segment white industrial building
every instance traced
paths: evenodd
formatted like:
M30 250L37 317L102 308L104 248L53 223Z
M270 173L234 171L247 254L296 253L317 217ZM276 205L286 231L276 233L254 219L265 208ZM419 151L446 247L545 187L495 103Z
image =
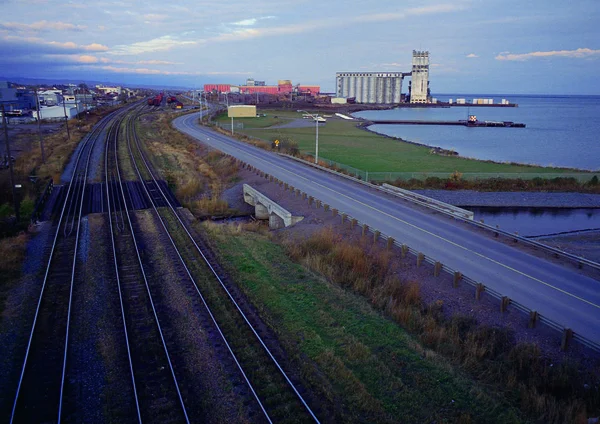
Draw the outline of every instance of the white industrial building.
M412 69L410 73L396 72L336 72L336 97L355 98L356 103L397 104L402 101L402 83L404 77L411 77L409 93L410 92L410 103L429 103L429 52L413 50L412 61Z
M65 110L68 119L73 119L77 114L77 108L74 104L70 104L66 103L64 108L62 105L58 106L40 107L40 119L45 120L57 120L64 119L65 115ZM34 110L33 116L36 117L37 115Z
M96 85L96 90L102 94L105 95L109 93L115 93L118 95L120 95L122 91L123 90L121 86L109 87L101 85Z
M62 103L62 90L45 90L43 91L38 91L38 98L41 104L49 106L54 106Z
M338 72L336 75L336 97L355 98L357 103L393 104L401 102L402 81L405 75L401 72Z
M413 50L411 80L410 103L428 103L429 74L429 51L419 51Z

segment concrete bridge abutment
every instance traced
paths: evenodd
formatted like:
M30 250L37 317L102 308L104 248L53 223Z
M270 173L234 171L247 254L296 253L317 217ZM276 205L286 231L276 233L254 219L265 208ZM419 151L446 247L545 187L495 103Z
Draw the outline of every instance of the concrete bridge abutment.
M304 218L301 216L294 216L288 211L255 189L245 183L243 186L243 194L245 202L255 207L255 215L257 219L265 220L269 219L269 227L272 229L277 229L287 227L295 224Z

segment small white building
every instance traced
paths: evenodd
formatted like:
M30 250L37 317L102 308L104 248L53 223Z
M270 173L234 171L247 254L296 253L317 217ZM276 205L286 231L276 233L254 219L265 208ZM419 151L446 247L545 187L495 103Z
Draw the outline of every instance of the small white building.
M66 104L64 109L62 105L58 106L52 106L46 107L44 106L40 107L40 119L45 120L55 120L64 119L65 115L65 108L68 119L76 118L77 112L77 108L72 104ZM33 114L34 118L37 118L37 114L35 111Z
M37 92L40 103L49 106L53 106L57 105L62 104L63 99L61 90L46 90L42 91Z
M120 95L122 91L122 87L118 86L114 87L108 87L100 85L96 85L96 90L102 94L105 95L109 93L117 93L117 95Z
M347 99L344 97L332 97L331 99L331 103L334 104L347 104Z

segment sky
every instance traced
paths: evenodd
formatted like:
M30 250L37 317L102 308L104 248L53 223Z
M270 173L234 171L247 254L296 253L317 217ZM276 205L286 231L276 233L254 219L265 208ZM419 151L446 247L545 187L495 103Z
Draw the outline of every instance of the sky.
M335 73L345 71L410 71L412 50L430 51L430 86L433 93L546 94L600 94L600 2L596 0L438 0L349 0L325 1L303 0L252 0L104 1L0 0L0 78L16 77L109 82L195 87L214 82L243 84L248 77L276 84L278 79L291 79L294 84L319 85L324 92L335 90Z

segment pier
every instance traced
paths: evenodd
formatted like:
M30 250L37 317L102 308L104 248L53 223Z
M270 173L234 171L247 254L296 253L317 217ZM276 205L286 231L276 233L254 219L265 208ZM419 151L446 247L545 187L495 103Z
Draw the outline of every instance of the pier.
M527 126L523 123L517 123L510 121L475 121L469 120L447 121L436 121L414 120L368 120L365 125L382 124L409 125L449 125L454 126L477 127L489 127L512 128L524 128Z

